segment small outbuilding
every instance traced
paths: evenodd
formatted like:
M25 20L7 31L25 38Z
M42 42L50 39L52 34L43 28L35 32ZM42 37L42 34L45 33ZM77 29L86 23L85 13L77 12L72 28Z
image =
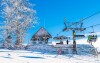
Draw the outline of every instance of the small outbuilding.
M42 27L33 35L31 41L32 39L33 44L47 44L49 39L53 37L51 35L44 27Z

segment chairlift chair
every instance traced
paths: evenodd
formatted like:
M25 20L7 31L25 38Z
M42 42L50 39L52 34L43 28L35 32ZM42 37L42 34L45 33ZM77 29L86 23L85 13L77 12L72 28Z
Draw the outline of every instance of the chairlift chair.
M92 25L93 32L90 32L89 36L88 34L88 40L86 41L91 42L96 42L97 39L97 35L94 31L93 27Z
M94 32L88 35L88 42L96 42L97 38L96 32L95 34Z

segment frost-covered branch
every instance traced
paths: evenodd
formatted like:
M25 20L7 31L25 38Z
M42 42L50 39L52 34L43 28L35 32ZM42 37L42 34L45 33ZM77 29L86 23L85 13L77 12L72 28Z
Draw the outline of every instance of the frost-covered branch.
M30 4L29 1L25 0L4 0L0 1L1 2L1 6L2 10L1 9L2 13L1 13L3 17L3 18L5 21L4 22L4 26L7 33L6 32L7 36L5 37L12 36L12 33L15 33L16 37L16 45L18 45L22 44L23 40L22 42L22 39L25 35L26 31L30 28L34 27L35 24L37 24L36 10L33 9L34 5L35 4Z

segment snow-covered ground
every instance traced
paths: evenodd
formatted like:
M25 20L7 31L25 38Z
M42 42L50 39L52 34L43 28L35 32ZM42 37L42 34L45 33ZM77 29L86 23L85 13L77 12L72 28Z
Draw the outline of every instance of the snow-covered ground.
M0 49L0 63L100 63L100 55L97 56L99 57L90 54L86 55L75 55L69 54L61 55L46 53L37 52L33 51L35 52L30 51L20 50L12 50Z
M82 45L91 45L87 42L87 38L83 38L75 41L77 42L75 43ZM94 48L97 48L98 52L100 52L100 37L98 37L96 42L94 42L92 43ZM73 43L72 39L69 43L69 44L73 44ZM66 44L66 41L64 41L64 44ZM55 42L51 43L55 45Z
M55 48L54 46L48 45L38 45L32 46L28 49L26 50L28 51L22 50L14 50L0 49L0 63L100 63L100 54L96 55L94 50L93 49L97 48L98 52L100 52L100 42L99 44L100 38L98 38L98 39L94 44L93 42L93 46L89 45L89 42L88 44L86 39L79 40L75 41L77 42L77 54L71 54L71 50L70 47L67 51L67 49L65 49L65 53L61 55L58 55L58 49L60 48ZM68 46L66 45L65 45L66 47Z

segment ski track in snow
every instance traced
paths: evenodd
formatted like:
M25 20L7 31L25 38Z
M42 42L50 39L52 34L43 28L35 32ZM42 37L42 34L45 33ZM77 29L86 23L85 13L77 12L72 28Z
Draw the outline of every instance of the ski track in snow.
M52 54L54 55L48 54L44 54L46 53L42 54L41 52L35 52L20 50L6 50L0 49L0 63L100 63L100 55L97 56L99 57L92 55L71 55L73 54L60 55Z

